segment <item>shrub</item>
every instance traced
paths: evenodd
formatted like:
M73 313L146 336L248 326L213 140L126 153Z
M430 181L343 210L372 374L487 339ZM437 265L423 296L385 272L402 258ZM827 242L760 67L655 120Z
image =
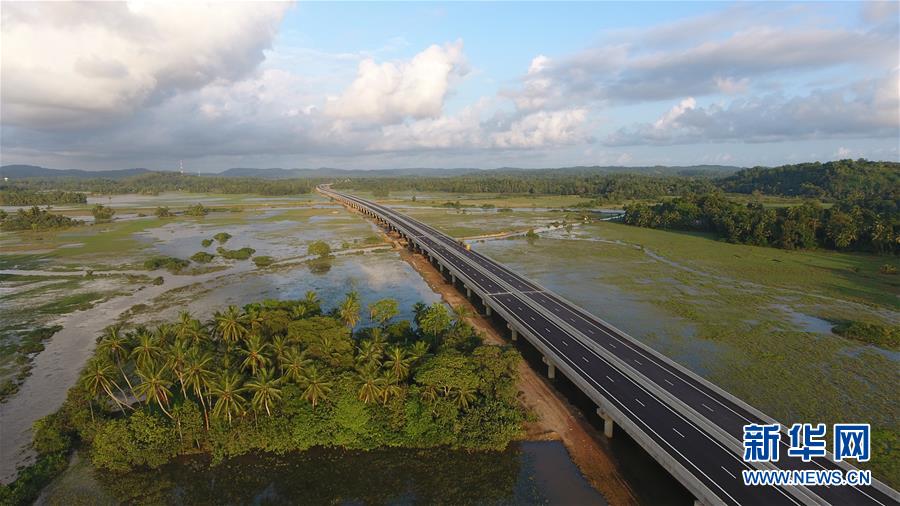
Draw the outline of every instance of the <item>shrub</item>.
M883 348L896 349L900 349L900 328L883 325L852 321L843 321L834 326L832 330L834 333L843 337L875 345Z
M221 232L213 236L213 237L218 243L223 244L227 242L232 236L229 233L225 232Z
M884 264L880 267L879 271L880 273L888 275L893 275L897 274L898 271L896 266L889 264Z
M146 270L156 270L162 268L166 269L173 273L178 272L188 266L190 262L189 261L172 257L158 256L146 260L143 265Z
M101 204L97 204L92 208L91 212L94 217L96 222L102 222L111 220L115 214L115 210L113 208L104 206Z
M257 256L252 259L257 267L266 267L274 263L274 259L270 256Z
M201 243L203 247L209 247L213 242L213 240L211 239L203 239Z
M321 241L313 241L308 247L308 255L315 255L321 258L328 257L331 253L331 249L328 243Z
M169 208L168 207L164 207L160 206L162 207L157 207L154 213L158 218L165 218L173 216Z
M191 256L190 259L195 262L200 263L208 263L214 259L216 256L206 252L200 251Z
M200 203L196 204L188 207L185 211L185 215L189 216L202 217L209 213L209 209L205 207Z
M224 258L232 260L245 260L250 258L254 254L256 250L252 248L246 247L236 250L228 250L220 246L217 248L217 252Z

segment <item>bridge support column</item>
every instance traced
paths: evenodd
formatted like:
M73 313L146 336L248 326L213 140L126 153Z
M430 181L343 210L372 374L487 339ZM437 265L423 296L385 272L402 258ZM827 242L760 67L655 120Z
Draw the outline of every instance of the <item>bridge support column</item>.
M489 317L492 315L492 311L491 307L487 303L486 299L482 298L482 302L485 308L485 315Z
M452 274L451 272L451 282L454 286L456 283L456 279L455 274Z
M604 422L604 435L608 438L612 438L613 434L614 422L610 416L604 412L603 412L601 408L597 408L596 413L602 418Z
M555 375L556 369L555 364L553 364L545 355L542 360L548 366L548 370L547 375L549 379L555 379Z
M472 295L471 289L468 287L466 287L466 294L467 298L471 298L471 293Z
M508 325L509 330L510 328L511 334L511 340L513 341L517 341L518 337L518 335L517 330L510 325Z

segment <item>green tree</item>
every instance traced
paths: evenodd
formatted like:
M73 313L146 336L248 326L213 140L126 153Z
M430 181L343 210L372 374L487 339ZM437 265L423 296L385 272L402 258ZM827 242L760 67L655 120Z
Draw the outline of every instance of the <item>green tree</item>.
M244 412L246 401L242 394L245 390L241 384L241 377L237 373L225 371L221 374L211 386L211 393L216 399L212 412L215 417L225 417L230 425L233 418L237 416L241 416Z
M134 390L128 375L124 369L130 355L129 343L129 339L122 334L120 325L106 327L104 336L98 345L98 351L107 355L116 366L125 382L128 386L133 397L134 395Z
M138 367L152 364L163 355L163 349L159 342L158 338L145 329L141 328L136 331L137 344L132 349L131 355Z
M141 380L135 389L137 394L144 397L145 401L148 405L155 402L169 418L173 418L167 408L171 394L170 388L172 383L168 378L165 367L157 367L155 364L149 363L143 366L139 366L137 370L138 376Z
M332 389L332 382L314 366L307 369L302 379L305 386L302 397L312 404L314 409L320 401L327 399Z
M247 391L252 395L251 402L252 407L256 410L265 409L268 416L271 416L271 405L280 401L282 394L279 387L280 381L274 377L272 370L268 368L263 368L259 372L253 379L245 384Z
M404 380L409 373L410 367L413 361L413 357L408 354L406 350L399 346L393 346L388 352L388 357L384 364L390 373L393 381L398 382Z
M331 255L332 251L329 244L323 241L313 241L308 247L308 255L314 255L320 258L325 258Z
M380 326L385 327L388 323L388 322L399 314L398 300L390 298L385 298L377 301L369 306L369 310L370 318L377 322Z
M244 338L248 331L247 324L247 318L236 306L231 305L223 312L216 312L214 317L217 331L225 343L235 343Z
M245 358L240 366L244 370L251 369L251 374L256 375L258 370L265 368L269 365L270 360L266 353L269 348L269 344L262 341L261 337L257 334L252 334L241 351Z
M88 362L88 364L83 373L80 381L81 385L90 395L92 399L95 399L102 393L106 394L121 411L124 415L124 405L115 395L112 390L113 386L117 386L113 378L115 374L115 370L113 366L109 361L96 358ZM91 415L93 420L93 411L91 407Z
M338 313L342 322L349 328L352 334L353 330L359 322L361 308L359 300L359 294L355 291L350 291L345 297L338 309Z
M371 402L381 398L383 390L387 383L385 379L378 374L378 370L373 367L367 367L359 371L359 378L361 385L358 394L359 400L365 403Z

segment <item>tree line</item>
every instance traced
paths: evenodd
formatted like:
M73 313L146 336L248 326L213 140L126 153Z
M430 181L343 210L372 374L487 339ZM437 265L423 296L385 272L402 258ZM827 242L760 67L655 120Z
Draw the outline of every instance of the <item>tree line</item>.
M365 308L372 325L360 327L363 308L358 294L351 292L333 309L325 313L315 292L308 292L303 300L287 301L268 300L218 311L203 321L184 311L176 321L128 330L114 325L97 340L97 348L60 411L36 423L33 446L39 452L38 467L21 475L32 481L47 465L77 442L87 448L94 467L122 473L137 466L156 467L183 453L210 452L215 460L256 450L281 452L306 449L316 445L363 449L389 446L422 448L441 446L472 449L502 449L521 432L523 414L516 400L518 352L510 348L484 345L474 329L465 322L465 309L448 310L443 304L416 304L414 322L398 319L398 302L384 298ZM30 489L26 482L5 489L7 494Z
M864 201L842 201L827 209L816 200L809 200L800 205L781 208L767 208L757 200L744 205L728 200L721 191L676 198L656 205L636 203L625 206L624 222L636 226L712 232L731 242L789 249L806 249L818 247L843 250L859 250L887 253L900 252L900 212L878 212L878 206Z
M83 224L82 221L70 218L66 216L51 213L46 209L42 209L36 206L26 209L20 209L10 214L0 209L0 230L7 231L37 231L59 229L67 228Z
M164 192L182 191L196 193L249 194L258 194L272 196L278 196L310 193L315 183L307 180L272 180L256 178L239 178L191 175L174 172L152 172L120 179L97 178L91 179L39 178L17 181L17 191L26 190L36 192L47 190L62 190L70 192L90 192L104 194L123 194L132 193L153 195Z
M53 190L39 192L20 188L11 187L9 188L0 189L0 205L7 206L23 206L46 205L73 204L84 204L88 202L85 193L67 191Z

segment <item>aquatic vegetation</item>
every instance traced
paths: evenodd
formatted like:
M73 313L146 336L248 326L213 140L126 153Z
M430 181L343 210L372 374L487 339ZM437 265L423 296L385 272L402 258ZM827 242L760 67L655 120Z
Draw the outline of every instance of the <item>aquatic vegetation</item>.
M254 254L256 250L249 247L245 247L240 249L234 250L229 250L219 246L216 251L224 258L232 260L245 260L250 258Z
M206 252L201 251L194 254L190 257L191 260L198 263L208 263L214 259L216 256Z

